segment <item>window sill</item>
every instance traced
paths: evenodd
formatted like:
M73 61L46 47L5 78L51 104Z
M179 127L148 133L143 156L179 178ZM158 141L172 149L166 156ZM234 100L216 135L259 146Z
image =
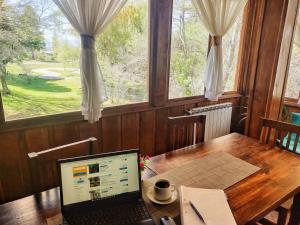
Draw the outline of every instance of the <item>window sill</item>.
M295 108L300 108L300 104L297 104L297 102L286 102L285 100L284 104L285 106Z
M52 115L37 117L8 121L0 126L0 132L5 132L37 127L54 125L55 124L62 124L78 122L84 121L83 117L80 111L72 112ZM205 96L191 96L193 97L188 97L169 100L165 106L158 107L150 106L148 102L137 103L117 106L109 107L104 108L102 114L102 118L113 116L115 116L127 113L144 112L142 111L154 110L162 108L176 106L186 104L190 104L209 101L203 97ZM218 99L223 100L242 97L242 95L236 92L228 92Z
M193 96L180 98L170 99L168 101L168 105L170 106L177 105L183 103L188 104L192 104L197 102L201 99L202 101L213 102L217 103L219 101L211 101L207 99L204 98L204 95L199 95L201 96ZM239 98L243 96L237 92L233 91L231 92L227 92L222 95L219 99L220 100L224 100L232 98Z

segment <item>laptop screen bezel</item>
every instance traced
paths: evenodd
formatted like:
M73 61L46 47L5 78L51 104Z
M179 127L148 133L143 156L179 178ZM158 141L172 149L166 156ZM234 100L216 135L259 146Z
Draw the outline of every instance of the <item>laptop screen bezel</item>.
M139 182L139 190L136 192L130 192L118 195L122 198L118 199L129 200L138 199L142 198L141 180L140 161L140 153L139 149L130 149L132 150L127 150L105 153L97 154L84 156L74 157L73 158L59 159L57 162L57 170L59 178L60 196L61 208L62 212L69 209L73 209L79 206L82 208L83 207L93 207L96 205L101 205L105 204L106 205L110 203L114 199L113 197L104 199L94 200L89 200L71 204L65 205L63 203L62 177L61 174L61 164L66 163L92 159L97 158L101 158L105 157L135 153L137 154L137 159Z

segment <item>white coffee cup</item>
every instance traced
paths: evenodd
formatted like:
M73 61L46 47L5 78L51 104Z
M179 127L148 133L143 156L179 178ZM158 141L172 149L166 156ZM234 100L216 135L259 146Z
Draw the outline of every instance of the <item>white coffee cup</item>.
M154 195L155 199L159 200L160 201L165 201L171 198L173 193L175 190L175 185L170 183L171 182L165 179L160 179L156 181L154 185Z

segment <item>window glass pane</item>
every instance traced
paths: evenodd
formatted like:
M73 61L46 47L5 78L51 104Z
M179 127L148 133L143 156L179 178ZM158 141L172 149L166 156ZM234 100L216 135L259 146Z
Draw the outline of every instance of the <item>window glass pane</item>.
M96 39L96 45L98 57L102 72L105 80L107 93L109 100L103 104L105 106L110 106L147 101L148 97L148 29L148 0L129 0L114 20L107 26L105 31Z
M80 42L79 37L57 7L52 0L32 0L28 1L14 0L6 0L1 12L0 27L0 37L1 67L1 87L3 94L3 101L6 120L10 120L79 110L81 98L79 66Z
M238 18L226 35L225 34L222 41L223 51L223 74L224 82L225 88L224 86L224 91L236 91L235 82L238 57L239 46L240 42L240 34L242 22L242 15L238 17Z
M294 42L293 45L291 57L290 61L288 78L287 83L285 95L285 97L293 98L298 99L300 90L300 43L296 44L296 42ZM298 18L299 20L300 22L300 18ZM298 23L298 27L299 25L300 23Z
M32 0L28 1L14 0L6 0L1 14L0 27L0 49L2 60L0 73L1 83L0 87L3 93L3 100L6 120L25 118L80 110L81 98L81 88L79 62L81 44L79 35L71 26L65 17L52 0ZM109 106L147 101L148 89L147 85L148 69L148 0L129 0L122 10L109 24L101 35L96 39L96 50L103 75L107 86L108 100L103 106Z
M169 98L174 98L198 95L204 95L203 77L206 61L208 46L208 40L209 34L200 22L199 16L196 12L191 0L174 0L173 5L172 32L171 55L169 89Z
M295 44L293 44L293 48L292 53L289 70L289 72L286 90L285 96L291 98L298 98L300 89L300 47Z
M203 26L194 8L191 0L175 0L173 4L172 38L171 53L170 78L169 87L169 98L174 98L198 95L204 95L204 89L203 80L206 62L208 47L208 40L209 34ZM232 91L237 88L234 87L237 64L238 52L240 40L240 34L242 19L242 14L237 20L232 27L224 37L222 42L223 46L224 91Z

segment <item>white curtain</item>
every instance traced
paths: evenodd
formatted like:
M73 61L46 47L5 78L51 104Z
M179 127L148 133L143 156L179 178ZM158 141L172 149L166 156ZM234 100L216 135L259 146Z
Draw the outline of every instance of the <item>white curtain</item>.
M205 97L211 100L217 100L219 96L221 96L223 92L223 64L222 41L222 36L224 36L232 26L237 18L242 12L247 0L193 0L193 3L199 16L201 21L212 37L212 45L208 56L206 68L205 70L204 85L206 89L205 93Z
M85 119L92 123L98 121L101 116L102 104L107 98L104 84L95 49L95 39L97 35L101 33L114 16L117 15L126 2L128 0L53 0L57 6L58 6L75 29L80 33L82 46L81 47L80 69L81 71L82 101L82 113Z

